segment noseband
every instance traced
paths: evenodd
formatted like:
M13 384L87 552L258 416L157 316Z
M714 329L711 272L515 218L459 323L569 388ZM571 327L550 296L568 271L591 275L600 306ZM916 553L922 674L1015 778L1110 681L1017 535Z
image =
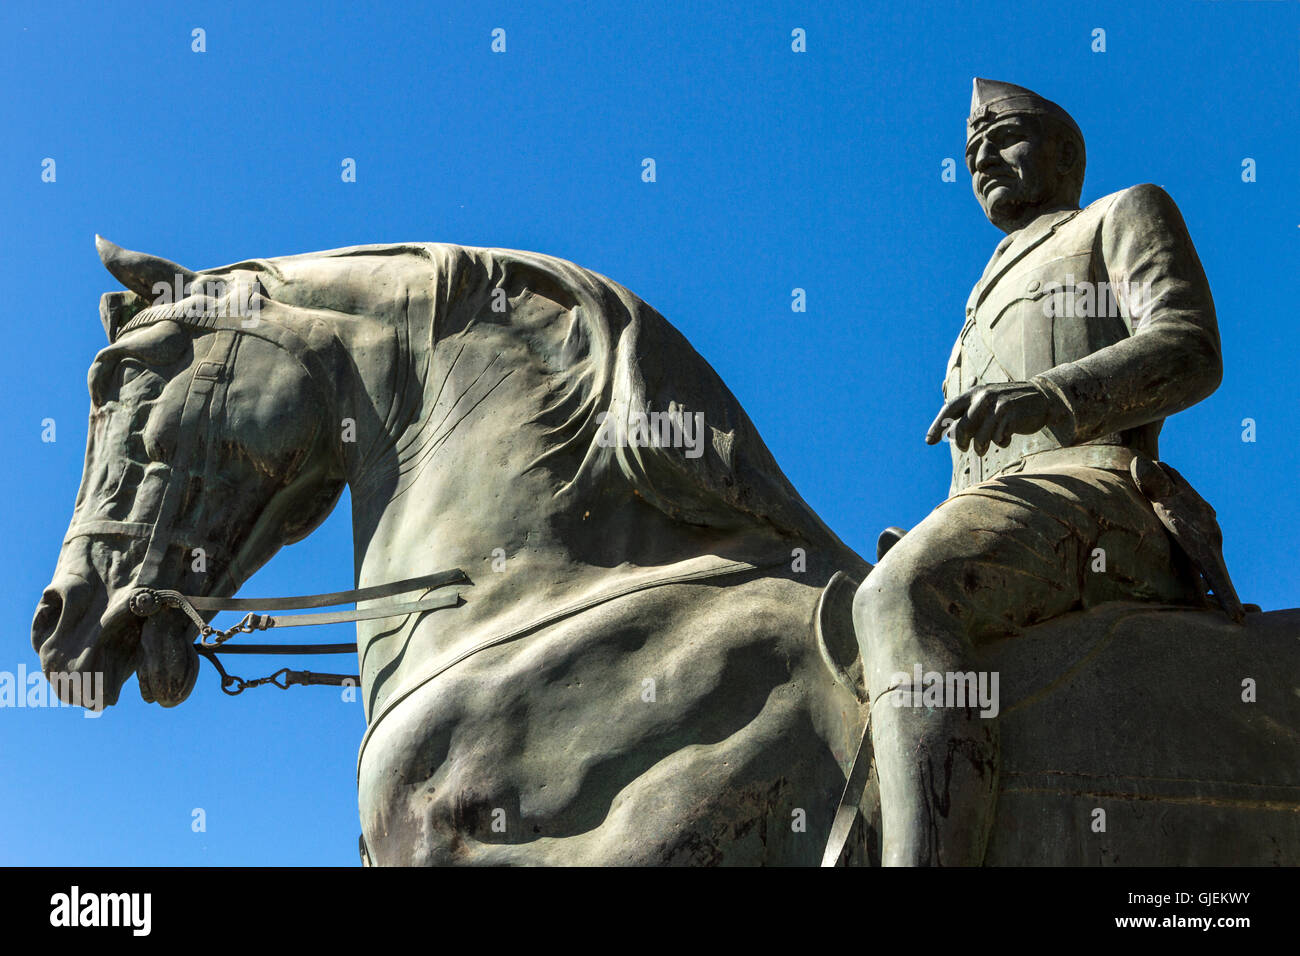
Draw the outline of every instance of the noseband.
M173 527L187 490L197 434L210 421L215 398L228 386L238 335L250 335L276 344L304 365L312 384L323 393L328 377L319 359L293 331L260 318L250 327L245 319L217 314L190 316L176 308L141 316L123 325L115 336L157 321L170 320L215 333L202 360L195 363L178 422L178 440L161 502L152 523L92 519L74 524L64 541L83 535L109 533L145 539L149 542L127 605L133 614L145 620L166 608L180 609L197 627L200 636L194 648L219 671L222 690L233 696L252 686L269 683L285 689L293 684L359 685L359 675L325 674L283 669L268 677L248 680L228 674L216 655L220 653L259 654L319 654L356 653L357 644L222 645L237 634L283 627L313 626L402 616L456 606L462 602L458 591L444 589L471 582L459 568L364 588L305 596L252 599L204 597L157 587L165 557L172 546L195 547L196 535ZM427 592L416 600L304 615L272 616L255 612L322 608L395 596L418 590ZM212 628L200 612L247 611L243 619L227 630ZM239 556L231 554L227 574L238 585ZM213 467L211 448L207 470Z

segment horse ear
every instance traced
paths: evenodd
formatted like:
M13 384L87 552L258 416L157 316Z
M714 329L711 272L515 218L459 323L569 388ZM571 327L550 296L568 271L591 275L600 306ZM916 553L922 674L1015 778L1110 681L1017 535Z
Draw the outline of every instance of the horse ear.
M141 309L143 303L134 293L123 291L114 291L101 295L99 310L101 321L110 344L114 342L121 327Z
M96 247L102 262L111 274L130 290L149 303L156 297L154 287L161 282L169 288L174 288L178 280L184 288L198 280L198 276L190 270L168 260L142 253L126 250L96 235Z

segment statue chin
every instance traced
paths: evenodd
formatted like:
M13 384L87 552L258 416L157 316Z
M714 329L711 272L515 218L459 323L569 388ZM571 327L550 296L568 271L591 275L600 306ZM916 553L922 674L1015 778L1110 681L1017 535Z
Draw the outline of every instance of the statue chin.
M165 707L173 707L186 700L194 688L199 670L198 654L191 643L180 634L159 626L157 619L151 618L145 622L140 642L140 660L136 672L141 696L144 701L157 703Z
M1019 200L1004 187L997 187L986 201L986 214L991 223L1006 232L1012 232L1023 223L1028 204Z

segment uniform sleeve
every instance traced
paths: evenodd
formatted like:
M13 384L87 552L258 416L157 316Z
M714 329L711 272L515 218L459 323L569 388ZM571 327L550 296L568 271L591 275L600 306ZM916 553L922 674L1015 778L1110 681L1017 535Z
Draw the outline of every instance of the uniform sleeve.
M1122 316L1132 335L1078 360L1061 364L1031 380L1063 402L1070 412L1071 445L1150 423L1195 404L1215 390L1222 378L1220 341L1210 288L1182 217L1172 199L1159 186L1144 184L1125 191L1105 215L1099 234L1100 251Z

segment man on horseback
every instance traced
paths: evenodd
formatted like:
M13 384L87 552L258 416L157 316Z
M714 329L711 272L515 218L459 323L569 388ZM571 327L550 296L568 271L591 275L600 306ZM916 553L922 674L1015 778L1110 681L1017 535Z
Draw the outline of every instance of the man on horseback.
M1022 87L976 78L967 130L966 158L976 196L990 222L1006 233L971 294L943 385L945 403L928 431L926 442L951 441L954 466L950 497L906 535L882 535L882 559L856 593L853 615L872 699L870 731L880 790L885 865L977 865L983 860L998 790L997 719L971 700L937 702L915 685L919 674L969 675L980 645L1059 615L1114 599L1201 604L1209 588L1236 618L1241 612L1223 566L1213 512L1172 468L1158 463L1157 438L1165 417L1207 397L1221 381L1220 340L1209 286L1179 211L1163 189L1145 183L1079 207L1085 162L1083 135L1066 110Z

